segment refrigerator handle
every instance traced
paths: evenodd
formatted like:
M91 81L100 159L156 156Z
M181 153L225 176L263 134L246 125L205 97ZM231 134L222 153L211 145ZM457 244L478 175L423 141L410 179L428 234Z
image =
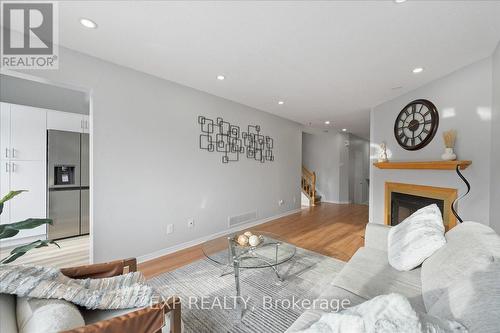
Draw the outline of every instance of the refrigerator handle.
M9 158L9 149L7 148L5 148L5 158Z
M10 172L10 166L8 162L6 162L5 165L5 172L8 173Z

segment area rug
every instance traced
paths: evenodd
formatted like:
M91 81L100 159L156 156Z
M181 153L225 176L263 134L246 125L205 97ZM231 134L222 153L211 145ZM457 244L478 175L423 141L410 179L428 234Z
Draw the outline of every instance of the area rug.
M149 282L154 287L165 297L176 295L180 297L182 302L182 317L184 325L184 333L227 332L269 333L286 331L299 316L305 311L302 300L313 301L334 278L344 265L342 261L297 247L297 252L294 258L278 267L280 273L285 280L281 283L271 268L251 269L242 269L240 277L242 300L246 308L240 321L234 305L235 287L235 281L233 273L221 277L221 267L207 259L203 259L173 271L152 278Z

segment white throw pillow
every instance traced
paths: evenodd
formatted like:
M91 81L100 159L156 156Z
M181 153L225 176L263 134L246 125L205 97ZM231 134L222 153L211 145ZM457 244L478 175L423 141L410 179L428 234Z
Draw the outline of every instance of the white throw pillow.
M16 313L18 329L18 333L48 333L64 331L83 326L85 325L84 319L77 307L73 304L64 300L52 299L38 299L22 297L18 297L17 302Z
M446 241L444 234L445 230L442 217L441 212L437 205L433 204L419 210L399 224L391 228L388 235L388 260L391 266L400 271L408 271L414 269L441 247L445 245Z

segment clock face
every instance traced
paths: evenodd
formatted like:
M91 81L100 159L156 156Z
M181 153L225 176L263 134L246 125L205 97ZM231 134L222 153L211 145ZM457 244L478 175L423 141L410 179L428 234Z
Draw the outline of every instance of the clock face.
M412 102L405 106L399 114L395 122L394 129L394 133L397 141L405 150L417 150L422 148L432 141L437 131L439 123L439 115L437 109L433 103L427 100L421 99Z

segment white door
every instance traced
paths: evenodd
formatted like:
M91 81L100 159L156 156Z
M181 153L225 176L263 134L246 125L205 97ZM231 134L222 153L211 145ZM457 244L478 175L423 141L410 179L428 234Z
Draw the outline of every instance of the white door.
M28 190L10 201L10 212L11 222L16 222L24 220L28 218L46 218L46 166L45 161L12 161L11 166L10 181L12 190ZM44 225L34 229L21 231L16 238L45 234L47 229Z
M11 108L10 104L0 103L0 159L10 159L10 108Z
M5 196L10 190L10 162L5 160L1 160L0 165L0 197ZM6 202L4 205L2 214L0 216L0 224L10 223L10 202Z
M46 110L32 107L12 104L10 113L11 117L10 126L11 136L11 160L33 160L44 161L46 154Z
M48 110L47 113L47 129L52 129L65 131L76 132L83 132L85 127L84 124L84 115L75 113L65 112L60 111Z
M363 152L356 150L354 153L354 203L359 204L363 203L363 190L364 183L363 175L364 177L363 168Z

